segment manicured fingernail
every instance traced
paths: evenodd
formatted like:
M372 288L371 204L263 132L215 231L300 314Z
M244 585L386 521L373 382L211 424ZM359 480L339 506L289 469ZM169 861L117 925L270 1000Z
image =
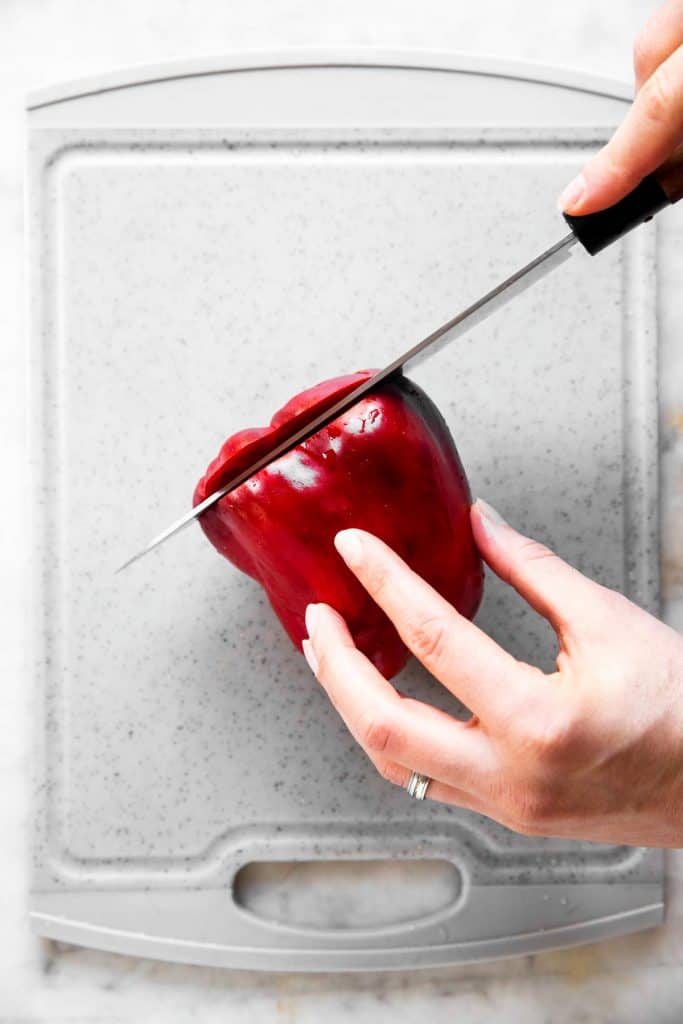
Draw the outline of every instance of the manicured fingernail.
M362 543L359 535L356 530L344 530L337 534L334 539L334 543L337 550L346 563L351 567L359 564L362 560Z
M309 667L315 676L318 671L318 660L310 640L305 638L302 642L302 650Z
M495 508L482 499L478 498L475 503L479 512L481 522L484 529L488 536L497 536L499 531L498 527L507 525L506 521Z
M310 638L313 634L318 614L318 610L316 604L309 604L306 609L305 614L305 621L307 632Z
M571 212L571 209L579 203L587 191L587 183L583 174L580 174L565 187L558 200L558 208L562 211L566 211Z

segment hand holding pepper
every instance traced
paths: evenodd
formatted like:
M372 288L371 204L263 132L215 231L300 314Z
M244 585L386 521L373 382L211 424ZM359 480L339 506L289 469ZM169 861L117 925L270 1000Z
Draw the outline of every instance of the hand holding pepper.
M459 614L380 540L358 529L339 532L334 543L351 570L393 622L405 644L432 673L474 713L467 723L409 697L402 697L355 647L342 618L326 604L310 605L307 616L310 640L303 642L306 658L351 731L385 779L405 787L413 769L431 778L427 797L483 813L522 833L641 845L680 847L683 843L683 637L620 595L590 581L543 546L517 533L483 502L474 503L472 525L477 545L487 564L552 624L558 639L557 671L549 675L516 660L475 625Z
M474 716L465 724L431 707L403 697L356 650L342 619L326 605L311 606L307 617L310 638L303 646L310 664L353 733L383 776L404 787L413 769L432 778L427 796L484 813L520 832L653 846L683 847L683 637L619 595L591 582L536 542L519 535L485 504L477 501L471 513L476 542L487 564L554 625L559 645L556 672L549 676L516 660L455 611L378 539L357 530L340 532L334 542L352 571L393 621L406 644L435 676L470 708ZM618 202L683 143L683 0L670 0L649 20L634 49L637 94L631 110L613 138L562 193L559 206L571 214L589 214Z
M636 91L634 102L623 122L612 138L565 189L559 199L561 209L572 215L585 215L601 210L621 200L647 176L663 164L683 142L683 0L669 0L653 15L637 38L634 48L634 64Z

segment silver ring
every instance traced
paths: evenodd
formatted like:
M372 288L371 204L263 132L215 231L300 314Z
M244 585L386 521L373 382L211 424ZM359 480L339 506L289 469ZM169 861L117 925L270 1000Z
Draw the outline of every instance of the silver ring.
M429 777L413 771L407 784L406 789L409 795L417 800L424 800L430 783L432 781Z

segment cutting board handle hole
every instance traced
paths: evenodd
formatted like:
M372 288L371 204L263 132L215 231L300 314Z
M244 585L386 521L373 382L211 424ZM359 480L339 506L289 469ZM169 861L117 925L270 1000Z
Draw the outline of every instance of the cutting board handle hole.
M237 905L263 919L295 927L341 930L384 927L405 924L433 915L457 902L462 890L462 877L454 863L444 859L412 859L357 860L253 861L242 867L234 878L233 897Z

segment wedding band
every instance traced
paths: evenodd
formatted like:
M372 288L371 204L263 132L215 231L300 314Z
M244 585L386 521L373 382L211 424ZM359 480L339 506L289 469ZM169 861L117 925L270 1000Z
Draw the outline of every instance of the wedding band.
M413 771L407 784L406 789L409 795L417 800L424 800L430 783L432 781L429 777Z

